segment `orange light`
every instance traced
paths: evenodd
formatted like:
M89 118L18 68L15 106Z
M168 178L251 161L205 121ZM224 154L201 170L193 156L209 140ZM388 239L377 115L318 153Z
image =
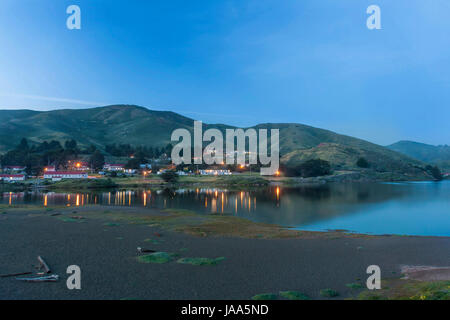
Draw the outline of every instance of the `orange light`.
M76 163L76 167L79 168L81 167L81 163L77 162L79 163Z

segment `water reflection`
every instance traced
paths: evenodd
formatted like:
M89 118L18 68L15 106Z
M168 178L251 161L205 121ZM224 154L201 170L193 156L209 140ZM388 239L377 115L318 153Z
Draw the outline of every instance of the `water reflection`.
M61 193L49 192L11 192L0 194L0 203L11 205L25 203L40 204L44 207L58 205L73 207L91 205L130 206L139 206L149 208L181 208L209 214L224 214L242 216L256 221L316 230L333 229L348 229L361 232L382 232L393 229L411 233L404 228L406 220L414 234L450 235L449 199L450 182L435 183L377 184L365 183L331 184L290 188L275 186L259 189L241 190L237 191L219 188L173 189L153 190L119 190L111 192ZM435 216L432 220L427 218L432 212ZM427 226L426 232L422 230Z

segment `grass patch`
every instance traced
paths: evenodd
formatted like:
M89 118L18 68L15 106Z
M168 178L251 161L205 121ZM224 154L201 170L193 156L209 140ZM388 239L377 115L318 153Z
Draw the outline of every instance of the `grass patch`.
M56 182L55 182L48 185L47 188L54 189L79 190L90 189L105 189L116 188L119 186L115 182L110 179L68 179Z
M327 288L328 289L324 289L320 290L320 295L323 297L331 298L339 296L339 293L333 289Z
M286 299L293 300L311 300L311 298L307 295L298 291L280 291L279 293L281 297L288 298Z
M251 299L254 300L277 300L278 298L279 297L275 294L271 293L265 293L261 294L258 294L252 297Z
M178 255L173 253L163 252L155 252L155 253L144 255L137 257L137 260L142 263L152 263L161 264L170 262L174 260Z
M69 217L62 216L58 217L58 219L64 222L76 222L80 223L85 222L81 219L76 219Z
M112 227L116 227L121 225L117 223L107 222L109 223L104 223L104 226Z
M197 266L208 265L216 265L225 259L224 257L212 258L205 258L199 257L195 258L189 257L185 257L187 258L181 258L177 260L177 263L184 264L189 264Z
M366 290L362 292L358 295L357 299L362 300L450 300L450 281L434 281L432 282L400 279L391 279L387 280L382 280L382 289L374 291Z

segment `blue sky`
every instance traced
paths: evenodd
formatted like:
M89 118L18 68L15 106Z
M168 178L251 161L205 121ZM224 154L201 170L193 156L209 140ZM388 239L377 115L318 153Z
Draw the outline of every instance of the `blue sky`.
M231 0L162 1L116 0L1 0L0 5L0 108L47 110L62 108L82 108L110 104L136 104L159 110L170 110L207 122L247 126L265 122L299 122L358 137L381 144L387 144L400 140L412 140L434 144L450 144L450 37L450 1L399 0L393 1L371 0ZM82 17L82 30L67 30L66 25L66 8L72 4L80 5ZM366 26L366 7L374 3L381 7L382 30L368 30Z

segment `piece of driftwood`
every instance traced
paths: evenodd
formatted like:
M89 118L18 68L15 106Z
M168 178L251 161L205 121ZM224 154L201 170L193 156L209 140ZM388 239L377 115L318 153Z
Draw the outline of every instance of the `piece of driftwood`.
M139 247L137 247L138 254L139 253L152 253L156 252L155 250L147 249Z
M60 213L55 213L51 214L51 216L58 216L62 214Z
M37 258L40 264L40 268L43 268L44 269L44 273L49 274L47 273L51 273L51 271L49 267L42 257L40 256L37 257Z
M32 282L55 282L59 280L59 276L57 275L51 275L49 276L40 277L26 278L17 278L15 279L19 281Z
M76 219L85 219L85 217L81 216L70 216L71 218Z
M32 272L24 272L20 273L6 274L0 275L0 278L12 277L24 275L32 274Z

